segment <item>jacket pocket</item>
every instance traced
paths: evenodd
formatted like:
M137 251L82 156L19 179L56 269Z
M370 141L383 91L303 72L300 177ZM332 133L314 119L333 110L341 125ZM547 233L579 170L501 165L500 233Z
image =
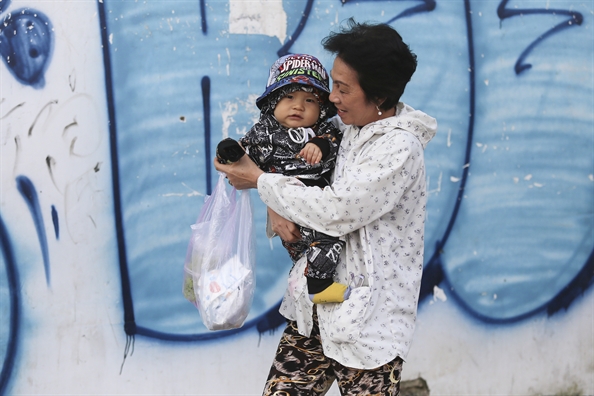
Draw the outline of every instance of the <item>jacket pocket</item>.
M360 333L363 325L366 320L367 312L370 304L371 294L371 289L367 286L362 286L352 290L349 298L342 303L336 305L329 315L328 326L328 335L331 340L336 343L353 343L360 337Z
M288 281L288 286L287 290L290 297L296 302L300 300L307 289L307 282L306 278L304 274L304 269L307 262L305 257L303 257L296 263L295 263L289 274Z

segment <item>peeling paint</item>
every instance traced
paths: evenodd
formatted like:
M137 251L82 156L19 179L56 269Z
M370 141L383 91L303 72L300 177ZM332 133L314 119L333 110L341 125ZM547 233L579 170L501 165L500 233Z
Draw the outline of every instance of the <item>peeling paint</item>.
M257 1L229 0L229 32L233 34L260 34L278 38L280 43L284 43L287 36L287 16L283 8L283 2L280 0L261 0Z

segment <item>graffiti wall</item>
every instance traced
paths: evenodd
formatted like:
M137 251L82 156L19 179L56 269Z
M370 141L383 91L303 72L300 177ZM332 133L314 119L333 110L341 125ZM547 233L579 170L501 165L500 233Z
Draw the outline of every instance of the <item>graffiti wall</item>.
M352 15L359 21L385 22L395 27L418 56L419 66L402 99L438 119L439 131L426 150L429 190L425 264L416 335L403 372L405 381L423 377L434 395L507 395L594 394L594 42L592 1L554 0L407 0L403 1L345 0L118 0L78 1L0 0L0 158L0 395L83 394L259 395L284 324L277 311L291 263L279 240L265 238L265 208L252 191L256 240L256 293L245 325L234 331L208 331L197 310L182 294L183 266L192 226L219 176L211 165L217 142L226 137L240 138L259 116L254 101L264 90L270 66L282 54L303 52L315 55L330 69L333 58L321 48L320 40Z

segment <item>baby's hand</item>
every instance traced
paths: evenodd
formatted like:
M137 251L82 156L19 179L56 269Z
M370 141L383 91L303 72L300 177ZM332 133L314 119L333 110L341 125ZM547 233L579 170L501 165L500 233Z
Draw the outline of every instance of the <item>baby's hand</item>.
M299 156L304 159L307 163L312 164L316 164L320 162L322 158L322 152L320 148L315 144L311 143L307 143L301 151L300 150Z

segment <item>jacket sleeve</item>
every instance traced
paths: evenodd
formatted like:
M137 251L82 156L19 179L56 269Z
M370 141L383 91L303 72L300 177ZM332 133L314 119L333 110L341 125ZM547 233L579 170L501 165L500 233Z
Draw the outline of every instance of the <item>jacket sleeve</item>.
M239 142L252 160L262 169L266 172L266 164L270 162L273 156L274 151L269 138L266 125L259 121L255 124L252 127L246 134L239 139Z
M418 183L418 179L425 176L423 149L418 139L407 132L385 134L369 144L360 152L348 158L335 178L333 184L323 189L305 186L295 178L266 174L260 176L258 180L258 192L263 202L284 217L300 225L309 227L333 236L341 236L365 226L391 211L398 210L401 199L408 199L407 194L424 183Z

